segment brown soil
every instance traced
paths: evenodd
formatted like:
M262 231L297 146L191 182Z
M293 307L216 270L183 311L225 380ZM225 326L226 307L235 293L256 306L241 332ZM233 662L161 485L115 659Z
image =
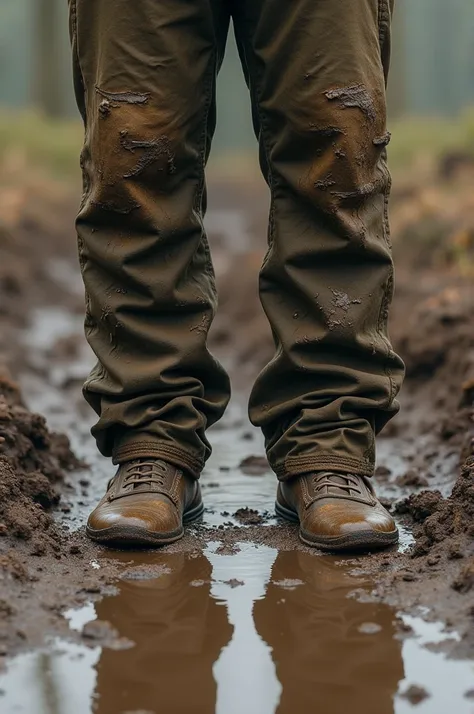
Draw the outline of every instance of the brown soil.
M429 695L424 688L417 685L411 685L406 691L401 694L402 698L406 699L414 706L419 704L429 697Z
M64 482L64 473L78 468L82 465L72 453L66 436L48 432L44 418L27 410L23 403L18 387L7 374L0 375L0 534L5 541L17 538L29 542L32 555L41 555L50 550L58 552L61 542L61 535L49 512L60 501L60 489Z
M242 460L239 466L240 470L244 473L248 475L256 476L260 476L268 472L270 467L266 458L259 456L251 455Z
M16 334L18 329L27 325L31 308L38 305L68 302L72 309L81 309L76 300L72 300L63 285L53 279L48 271L48 263L45 257L71 260L75 253L73 224L71 222L77 201L76 194L71 195L71 188L49 181L33 172L7 167L8 183L6 187L0 183L0 334L0 363L14 365L17 372L25 360L25 356L18 350Z
M377 481L389 490L385 501L414 535L415 545L405 553L390 552L353 560L354 567L372 573L377 583L376 595L406 610L421 604L464 634L457 652L474 655L472 592L474 588L474 470L473 445L474 357L474 296L468 280L474 220L466 193L474 188L474 172L467 181L464 175L434 180L430 191L412 186L397 192L394 204L395 249L398 265L398 287L392 315L392 336L408 367L401 415L386 428L386 438L395 440L410 466L401 475L382 463L377 470ZM0 377L0 577L2 585L0 640L0 656L44 640L45 633L64 629L63 609L109 592L119 567L102 559L100 572L88 566L101 549L86 541L82 530L70 534L56 518L80 492L86 494L90 477L75 471L81 466L71 452L67 438L49 432L42 417L29 413L17 388L5 370ZM3 362L13 366L15 375L38 368L17 340L33 306L59 303L78 313L82 310L82 301L49 275L45 258L62 258L76 265L72 223L76 200L38 183L18 189L20 197L7 225L0 227L0 330ZM258 302L257 274L265 249L262 210L253 188L236 191L220 184L215 196L224 203L232 193L234 204L251 206L251 226L259 226L260 241L250 251L233 257L218 275L222 307L212 333L212 345L234 368L236 388L245 388L274 351L269 329ZM235 553L239 543L246 540L282 549L306 548L297 542L297 529L290 525L264 525L269 514L253 510L251 504L233 513L240 524L193 529L181 542L166 549L170 552L197 551L209 540L220 541L220 553ZM77 353L77 339L66 337L50 347L50 359L54 361ZM246 476L264 475L268 466L262 457L249 456L239 466ZM94 640L114 637L107 623L100 624L101 630L87 631L82 636ZM217 258L227 250L216 235L213 241ZM64 383L64 389L78 397L79 383ZM454 465L438 473L434 467L449 458ZM71 239L64 241L65 225Z
M257 510L246 507L237 510L233 515L239 522L245 525L259 525L264 523L265 519L265 514L260 514Z

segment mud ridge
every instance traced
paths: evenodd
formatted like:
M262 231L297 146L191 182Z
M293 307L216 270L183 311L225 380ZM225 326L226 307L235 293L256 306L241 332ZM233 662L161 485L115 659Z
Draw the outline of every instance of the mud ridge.
M0 378L0 550L14 546L16 538L29 542L31 555L40 555L51 550L58 553L61 549L61 531L54 523L51 511L60 501L60 489L64 484L64 473L83 466L71 451L68 438L64 435L49 432L44 417L32 413L25 407L18 388L5 370Z

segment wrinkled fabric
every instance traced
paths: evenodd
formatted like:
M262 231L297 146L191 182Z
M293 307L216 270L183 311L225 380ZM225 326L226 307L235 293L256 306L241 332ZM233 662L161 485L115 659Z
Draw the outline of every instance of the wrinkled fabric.
M206 339L217 306L214 274L203 224L206 202L204 171L216 122L215 86L231 18L251 96L254 126L259 142L262 171L270 189L269 246L260 275L260 297L275 338L275 356L257 379L250 400L250 419L264 431L269 462L280 480L315 470L334 470L372 476L375 456L374 437L397 411L396 397L403 377L403 364L390 345L386 326L394 282L388 223L389 174L386 163L386 147L390 138L386 125L385 87L390 55L391 0L238 0L136 0L70 0L70 21L77 102L85 123L85 141L81 159L85 187L77 223L80 262L86 291L86 336L99 361L84 386L85 397L100 417L93 430L100 452L117 462L159 456L198 477L211 451L205 430L222 416L230 396L229 376L207 350Z

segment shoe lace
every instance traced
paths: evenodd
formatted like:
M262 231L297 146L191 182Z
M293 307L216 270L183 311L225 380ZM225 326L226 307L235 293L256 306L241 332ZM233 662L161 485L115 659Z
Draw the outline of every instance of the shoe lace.
M363 497L363 491L361 485L361 477L349 474L324 472L324 473L315 474L313 477L313 483L316 496L325 493L329 495L331 494L330 489L339 489L351 496L352 495Z
M123 481L123 486L141 486L146 484L150 485L154 484L163 488L167 472L167 468L160 460L137 460L129 463L126 467L126 472Z

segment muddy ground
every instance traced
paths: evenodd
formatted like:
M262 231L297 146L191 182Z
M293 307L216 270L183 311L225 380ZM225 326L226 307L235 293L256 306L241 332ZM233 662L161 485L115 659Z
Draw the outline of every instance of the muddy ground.
M156 558L114 553L87 542L83 532L84 517L99 496L113 468L96 455L88 433L92 417L81 399L80 384L91 362L81 329L83 299L76 263L73 217L77 200L74 191L33 176L13 179L8 189L0 188L0 360L0 662L7 663L12 655L44 644L54 634L107 646L111 628L91 627L71 633L64 611L114 594L118 581L157 569ZM459 633L442 646L452 655L474 657L474 288L474 173L470 167L452 165L446 175L446 160L423 183L411 176L395 185L392 208L394 247L398 270L391 326L393 341L407 363L407 378L401 400L403 409L380 438L376 485L386 506L394 512L403 531L402 549L334 561L358 577L370 578L370 598L406 613L417 611ZM220 555L237 555L246 543L320 559L324 556L299 544L295 527L277 522L271 511L274 485L265 461L260 437L246 422L245 401L252 378L272 355L271 337L257 299L257 270L265 251L266 193L260 184L218 182L212 187L209 226L220 292L220 312L211 333L212 348L231 370L237 395L232 410L211 435L218 451L202 482L208 508L203 524L191 528L183 541L161 551L171 558L187 552L197 558L212 543ZM236 588L241 581L237 572L227 582ZM410 627L398 619L400 632L405 636Z

